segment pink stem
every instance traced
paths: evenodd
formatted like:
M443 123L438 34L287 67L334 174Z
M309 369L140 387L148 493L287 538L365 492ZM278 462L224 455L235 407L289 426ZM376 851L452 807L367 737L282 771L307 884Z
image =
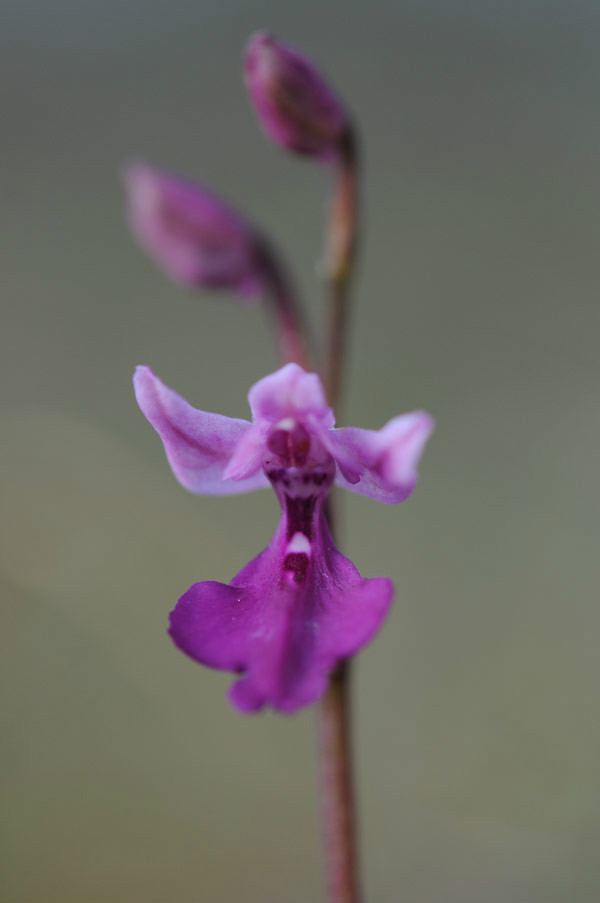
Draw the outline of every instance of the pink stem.
M329 687L317 710L317 734L318 742L324 853L326 866L327 898L330 903L359 903L360 897L352 771L350 723L350 663L346 661L341 663L331 676Z
M337 408L340 392L348 319L348 292L356 256L359 200L358 159L355 135L349 130L343 143L337 168L335 189L330 209L328 236L329 243L327 259L327 288L329 296L330 319L325 358L325 386L331 407Z
M280 357L283 363L295 362L307 370L312 369L308 343L308 326L300 306L297 302L281 263L271 248L264 242L259 246L268 297L274 316L276 335Z
M343 661L332 674L329 686L317 709L317 738L321 796L321 813L323 828L324 859L329 903L360 903L360 890L352 768L350 712L350 661ZM334 407L339 400L348 315L347 304L349 283L355 258L358 216L358 169L355 136L349 131L342 146L336 174L336 183L330 210L327 285L330 302L330 318L326 349L324 380L329 402ZM332 509L331 498L327 513L331 525Z

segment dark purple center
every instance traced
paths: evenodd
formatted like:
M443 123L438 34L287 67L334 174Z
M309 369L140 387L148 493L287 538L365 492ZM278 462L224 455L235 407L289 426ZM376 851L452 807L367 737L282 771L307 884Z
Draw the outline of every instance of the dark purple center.
M276 428L272 431L267 440L267 448L279 458L285 467L302 467L306 462L310 449L311 440L308 431L300 423L293 423L290 429Z
M306 578L308 569L309 561L307 554L303 553L288 553L284 560L284 569L293 574L294 581L297 583L302 583Z
M318 439L310 434L307 428L290 417L277 422L266 440L267 453L263 462L264 471L274 488L280 501L284 515L285 541L289 546L284 552L283 573L296 584L302 584L308 579L312 558L312 546L317 537L317 519L322 516L322 507L331 487L335 473L335 463ZM306 541L311 545L307 548Z

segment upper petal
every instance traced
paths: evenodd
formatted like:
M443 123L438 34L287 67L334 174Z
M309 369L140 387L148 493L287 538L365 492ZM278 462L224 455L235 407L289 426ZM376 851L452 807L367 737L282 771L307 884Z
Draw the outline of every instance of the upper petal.
M249 391L248 398L254 420L265 420L276 422L287 417L296 417L303 421L314 419L328 428L332 427L335 421L333 413L327 404L320 378L316 373L308 373L295 363L290 363L273 373L259 380Z
M386 503L398 503L403 501L412 493L418 478L418 463L427 441L434 429L434 422L430 415L421 411L416 411L392 419L379 431L365 430L351 427L329 431L329 448L339 464L335 482L345 488Z
M224 471L233 455L236 448L250 428L250 422L196 410L178 394L162 383L149 367L139 366L134 376L134 385L137 401L142 411L162 439L170 465L178 481L187 489L193 492L207 494L230 494L243 492L267 486L268 481L261 469L257 470L238 480L224 479Z

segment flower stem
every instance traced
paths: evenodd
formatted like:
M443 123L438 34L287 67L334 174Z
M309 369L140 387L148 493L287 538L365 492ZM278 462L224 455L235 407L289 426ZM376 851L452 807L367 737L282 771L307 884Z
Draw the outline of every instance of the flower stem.
M350 724L350 661L343 661L331 675L329 687L317 709L317 730L323 828L323 838L328 900L332 903L359 903L360 898L352 776Z
M329 686L317 708L317 736L321 797L321 811L328 903L359 903L360 891L352 769L350 709L350 660L340 663L330 677ZM329 402L334 408L339 400L348 317L348 292L356 251L358 215L358 164L355 134L349 129L343 142L338 163L327 234L327 291L329 298L329 320L324 359L324 382ZM327 515L333 533L331 497Z
M356 136L349 128L342 144L336 172L336 182L329 215L326 284L329 300L329 324L325 352L324 381L329 402L335 410L339 398L348 321L348 292L356 255L358 218L358 158Z
M274 316L275 330L280 358L284 364L291 362L297 363L306 370L312 370L311 357L309 351L309 335L308 324L302 310L301 306L296 299L288 278L279 259L269 246L264 242L259 246L268 298Z

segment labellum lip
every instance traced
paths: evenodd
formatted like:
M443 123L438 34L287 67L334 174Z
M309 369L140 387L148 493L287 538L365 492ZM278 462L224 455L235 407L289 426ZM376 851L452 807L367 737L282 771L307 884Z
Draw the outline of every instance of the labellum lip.
M170 617L170 635L178 647L196 661L212 667L233 671L240 675L230 691L230 700L241 711L254 712L268 705L281 712L291 712L318 699L326 687L327 675L339 661L356 653L374 636L384 619L392 601L393 585L387 578L362 579L353 564L335 548L321 507L310 514L310 529L307 524L289 536L290 511L284 508L280 525L267 549L247 565L228 585L211 581L194 584L180 599ZM311 540L303 530L310 530Z

